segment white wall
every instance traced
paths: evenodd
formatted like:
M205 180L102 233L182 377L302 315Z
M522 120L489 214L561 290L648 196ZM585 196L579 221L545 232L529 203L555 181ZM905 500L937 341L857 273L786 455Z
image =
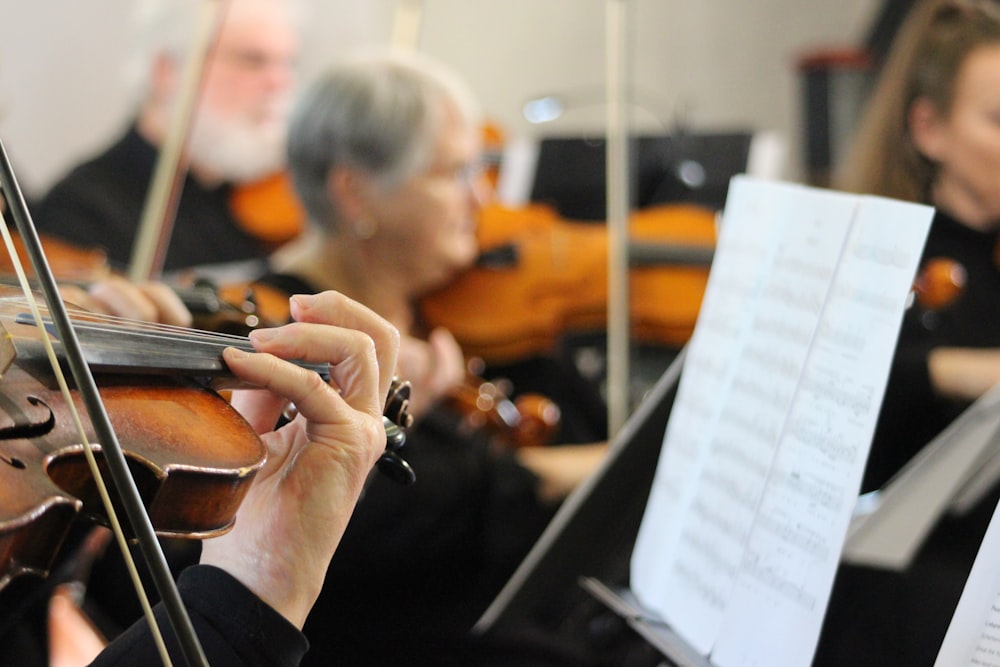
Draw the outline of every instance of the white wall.
M790 142L788 178L799 178L799 82L795 64L801 53L823 47L857 45L864 38L878 0L631 0L630 76L634 87L653 94L643 107L658 107L655 114L639 112L635 122L655 125L654 114L668 123L681 112L695 128L747 127L776 130ZM68 165L107 141L122 125L129 113L122 75L131 0L0 0L0 136L15 163L22 186L32 195L42 190ZM471 81L486 110L512 136L540 132L520 118L521 102L542 92L586 91L600 96L604 80L605 13L608 0L424 0L419 48L450 62ZM306 76L352 47L389 42L396 0L314 0L303 70ZM543 130L549 134L599 129L603 116L599 105L575 110Z

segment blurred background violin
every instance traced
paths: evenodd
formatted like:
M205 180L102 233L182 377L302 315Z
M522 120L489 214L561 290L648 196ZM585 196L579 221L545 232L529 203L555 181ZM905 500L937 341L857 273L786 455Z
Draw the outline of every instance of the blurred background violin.
M275 247L292 239L302 232L305 226L306 213L296 197L288 172L280 171L257 181L239 185L234 189L230 198L230 206L238 223L250 234Z
M277 320L262 318L252 291L232 285L223 293L216 284L202 280L193 280L184 284L174 284L170 286L193 316L192 327L196 329L239 335L245 335L255 328L277 324ZM105 253L99 248L82 248L52 237L44 237L41 241L53 273L61 285L70 285L87 289L94 284L114 275ZM0 284L14 285L16 281L12 262L7 254L0 254ZM26 266L31 277L23 244L19 236L14 235L13 240L22 264Z
M448 328L466 351L491 363L506 363L529 355L549 352L565 334L601 331L606 326L608 289L607 266L608 234L604 225L562 219L552 208L538 204L516 209L493 206L483 208L478 231L482 252L476 265L446 287L424 298L420 310L429 325ZM643 342L674 347L682 346L693 330L706 284L716 236L714 212L696 205L679 204L653 207L634 213L631 220L630 314L634 336Z
M553 444L562 418L560 409L556 403L547 397L537 393L524 393L512 400L513 385L505 379L486 380L481 377L482 369L481 360L475 359L469 362L470 368L465 382L452 388L443 399L442 403L460 416L459 430L467 434L478 432L487 434L497 446L507 449L548 445Z

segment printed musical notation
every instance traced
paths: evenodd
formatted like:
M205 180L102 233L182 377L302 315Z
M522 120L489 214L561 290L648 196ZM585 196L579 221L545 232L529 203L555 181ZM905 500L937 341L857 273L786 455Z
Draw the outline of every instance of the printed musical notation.
M858 491L902 315L933 212L929 207L738 177L731 184L711 274L666 432L654 483L632 557L632 589L641 602L714 665L802 665L811 661L848 523Z

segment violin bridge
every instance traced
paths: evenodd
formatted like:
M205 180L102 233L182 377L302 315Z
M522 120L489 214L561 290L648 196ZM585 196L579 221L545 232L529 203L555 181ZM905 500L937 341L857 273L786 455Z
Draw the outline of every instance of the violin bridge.
M1 322L0 324L0 353L0 379L4 375L16 357L16 349L12 338Z

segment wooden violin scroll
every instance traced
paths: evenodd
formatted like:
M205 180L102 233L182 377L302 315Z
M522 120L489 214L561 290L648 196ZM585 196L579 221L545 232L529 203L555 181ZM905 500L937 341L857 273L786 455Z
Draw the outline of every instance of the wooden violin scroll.
M491 440L500 447L508 449L552 444L561 424L561 412L558 406L548 397L535 393L525 393L512 400L513 390L512 384L506 379L486 380L479 376L485 366L482 360L474 357L468 361L468 371L465 382L452 388L442 399L442 405L459 416L459 429L466 433L482 432L488 434Z

